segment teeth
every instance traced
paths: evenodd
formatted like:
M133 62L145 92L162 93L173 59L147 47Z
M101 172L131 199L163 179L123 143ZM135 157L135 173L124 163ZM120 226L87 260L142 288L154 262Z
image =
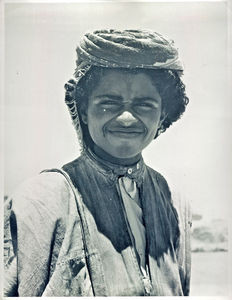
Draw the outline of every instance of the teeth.
M116 121L117 121L124 125L125 126L129 126L138 121L137 120L130 112L125 111L124 113L117 117Z

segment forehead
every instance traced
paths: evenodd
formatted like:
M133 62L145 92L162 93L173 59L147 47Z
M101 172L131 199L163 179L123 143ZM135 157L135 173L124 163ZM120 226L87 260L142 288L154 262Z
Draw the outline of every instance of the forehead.
M94 96L103 93L117 93L115 94L129 93L139 97L146 96L151 96L158 93L157 89L154 82L148 75L141 71L136 71L136 72L128 70L112 69L106 69L103 73L92 92L92 96Z

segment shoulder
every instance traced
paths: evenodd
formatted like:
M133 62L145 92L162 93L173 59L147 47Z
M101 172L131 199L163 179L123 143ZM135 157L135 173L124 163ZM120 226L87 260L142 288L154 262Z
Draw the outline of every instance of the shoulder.
M155 178L158 183L160 190L166 194L166 196L168 196L172 203L175 208L176 209L180 219L180 222L187 226L187 224L191 225L191 206L188 200L188 198L182 190L181 187L176 184L171 183L173 184L168 183L164 176L160 173L148 166L147 165L147 169L149 174L152 178Z
M46 172L35 176L23 182L5 202L4 229L4 258L8 276L6 280L13 280L6 292L9 293L18 284L19 295L35 295L41 292L41 288L47 281L48 276L47 269L50 263L55 261L54 255L58 255L65 235L69 217L69 204L73 198L73 193L65 177L61 174L57 172ZM17 258L17 269L13 263ZM21 280L17 283L18 275ZM19 269L21 273L17 273ZM33 285L33 290L30 289Z
M160 175L162 174L150 167L151 166L146 165L146 168L148 172L151 176L156 177L156 179L163 183L164 184L168 185L167 184L167 182L163 175Z
M172 192L172 199L173 205L177 211L179 216L179 220L182 225L185 229L190 228L191 228L192 224L192 219L191 204L188 198L184 192L180 190L180 187L177 191L177 189L173 189Z
M71 189L67 181L63 175L57 172L45 172L37 175L23 182L15 191L11 196L12 202L12 207L16 214L25 217L29 215L31 216L41 214L46 217L47 216L50 218L56 218L68 211L69 199L72 195Z
M167 181L162 174L161 174L157 171L148 166L146 166L147 171L149 175L154 180L157 182L160 189L160 190L166 194L166 196L170 198L171 197L171 193Z

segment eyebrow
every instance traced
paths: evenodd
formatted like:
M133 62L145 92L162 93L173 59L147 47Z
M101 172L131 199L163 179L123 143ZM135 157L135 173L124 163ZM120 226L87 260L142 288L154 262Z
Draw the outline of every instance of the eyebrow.
M110 98L114 100L122 100L122 97L117 95L109 94L101 94L103 95L99 94L101 95L96 95L96 98Z
M124 99L120 96L111 94L103 94L101 95L96 95L96 98L110 98L114 100L122 100ZM137 101L144 101L159 102L159 99L147 96L143 96L139 97L135 97L134 100Z

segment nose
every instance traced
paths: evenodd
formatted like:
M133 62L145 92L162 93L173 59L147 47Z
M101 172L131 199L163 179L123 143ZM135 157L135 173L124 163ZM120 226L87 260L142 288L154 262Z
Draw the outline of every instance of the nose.
M123 113L116 118L116 121L123 125L124 126L130 126L134 123L138 122L138 121L130 112L126 111L123 112Z

